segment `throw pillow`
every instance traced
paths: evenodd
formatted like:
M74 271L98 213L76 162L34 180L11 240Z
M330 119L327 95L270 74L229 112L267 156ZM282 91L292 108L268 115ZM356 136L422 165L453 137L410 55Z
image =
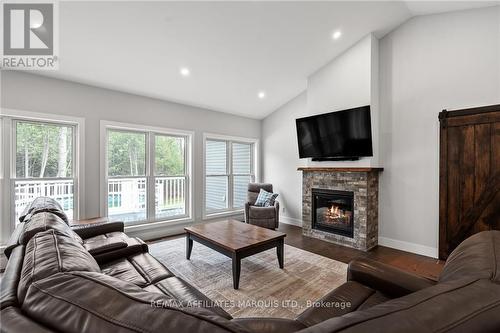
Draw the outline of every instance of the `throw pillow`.
M255 206L264 207L268 207L273 206L278 194L268 192L262 189L260 189L260 191L255 203Z

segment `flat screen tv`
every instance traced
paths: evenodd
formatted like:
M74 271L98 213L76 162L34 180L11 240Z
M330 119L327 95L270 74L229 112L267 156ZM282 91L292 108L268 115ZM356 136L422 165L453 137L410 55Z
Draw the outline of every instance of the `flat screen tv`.
M296 119L296 125L300 158L311 158L317 161L340 160L355 160L361 157L366 157L373 156L371 127L370 106L364 106L351 109L327 113L304 118Z

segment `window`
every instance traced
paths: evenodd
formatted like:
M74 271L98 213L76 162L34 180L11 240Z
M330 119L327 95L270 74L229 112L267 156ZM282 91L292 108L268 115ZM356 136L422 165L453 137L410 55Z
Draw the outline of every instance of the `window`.
M110 125L106 125L106 192L105 202L107 214L111 219L132 223L162 221L190 217L189 203L190 193L190 152L191 133L171 132L158 129L145 130L128 124L126 128Z
M4 178L5 178L4 171L4 163L8 160L4 154L4 137L3 139L4 131L4 120L1 114L2 110L0 108L0 222L0 245L6 244L10 235L10 224L6 222L11 220L7 204L7 197L4 192L6 188Z
M117 130L109 130L107 147L108 157L108 216L124 221L140 221L146 219L146 145L146 134L137 132L129 132Z
M12 223L2 226L3 230L11 230L18 222L18 218L27 205L37 197L44 196L55 199L61 206L70 219L79 219L79 175L81 167L79 149L81 143L79 133L80 128L84 123L82 119L44 114L38 114L14 110L3 109L6 115L1 116L0 129L2 142L1 191L3 210L2 219Z
M74 126L28 121L16 121L14 123L15 137L15 168L14 191L15 217L17 221L25 206L35 198L41 196L51 197L58 201L70 219L74 217L75 192L74 165Z
M186 157L185 153L186 141L186 137L179 137L155 134L154 138L155 144L154 154L155 166L155 213L156 219L173 217L174 216L186 216L186 186L188 178L186 166Z
M221 213L242 210L246 201L248 183L255 181L255 151L256 141L244 139L233 139L216 136L208 135L205 139L205 215Z

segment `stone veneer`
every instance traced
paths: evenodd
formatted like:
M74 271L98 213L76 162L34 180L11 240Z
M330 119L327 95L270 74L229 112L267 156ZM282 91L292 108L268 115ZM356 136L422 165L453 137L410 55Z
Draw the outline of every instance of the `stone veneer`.
M361 168L357 169L349 168L342 170L342 168L300 168L303 172L303 204L302 208L303 234L306 236L315 238L365 251L377 246L378 242L378 174L381 169L369 168ZM312 188L329 189L335 190L350 191L354 193L354 237L352 238L327 232L322 230L312 229L312 217L311 213L312 205Z

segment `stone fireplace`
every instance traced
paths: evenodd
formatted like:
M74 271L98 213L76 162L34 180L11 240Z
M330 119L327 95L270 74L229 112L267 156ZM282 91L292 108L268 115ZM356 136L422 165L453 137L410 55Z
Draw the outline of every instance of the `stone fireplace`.
M303 205L302 209L303 221L303 235L320 239L330 242L366 251L378 245L378 178L381 168L322 168L306 167L298 169L303 172Z

